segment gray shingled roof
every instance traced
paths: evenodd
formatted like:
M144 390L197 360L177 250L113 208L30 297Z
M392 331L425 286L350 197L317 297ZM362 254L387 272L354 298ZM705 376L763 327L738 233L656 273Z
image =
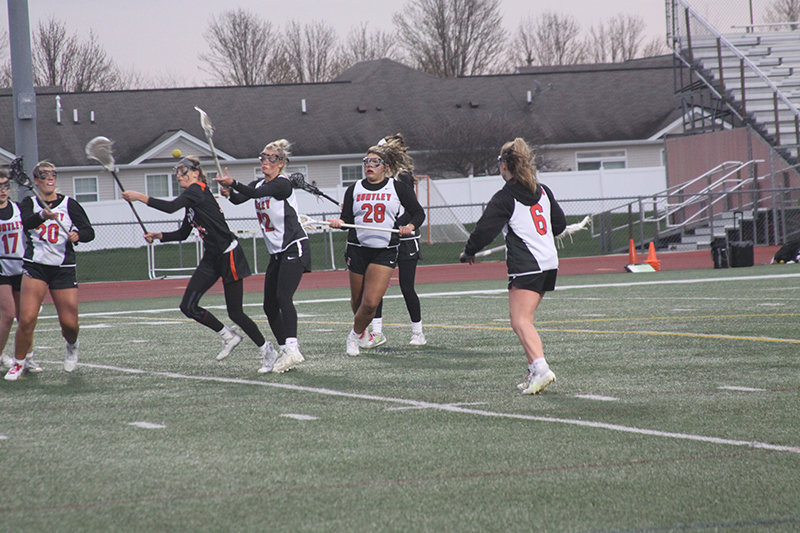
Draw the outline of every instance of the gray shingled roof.
M248 87L212 87L73 93L61 93L62 125L56 124L56 93L51 89L37 92L38 130L40 158L48 158L65 167L88 164L83 149L88 140L100 134L115 140L115 156L118 164L129 163L167 133L179 129L204 140L196 105L205 110L215 123L214 145L237 158L254 158L268 140L284 137L294 142L294 156L359 154L389 132L403 132L413 150L436 150L434 130L448 128L479 128L494 121L505 121L513 126L514 133L539 144L563 144L648 139L680 115L679 103L673 95L672 59L669 55L617 64L522 68L515 74L439 79L386 59L364 62L349 69L332 82ZM0 130L0 147L14 153L12 95L0 93L0 116L6 117ZM529 106L526 92L535 90L537 82L543 89ZM73 124L73 108L79 111L80 124ZM306 99L307 114L301 113L301 100ZM89 121L92 110L95 115L95 123Z

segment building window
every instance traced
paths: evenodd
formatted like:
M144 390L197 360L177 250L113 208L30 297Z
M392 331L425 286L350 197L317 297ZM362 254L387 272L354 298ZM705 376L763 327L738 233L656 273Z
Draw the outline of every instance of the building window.
M578 171L596 170L602 169L606 170L615 169L622 169L626 168L626 151L621 150L618 151L576 152L576 164Z
M341 165L341 184L343 187L347 187L351 184L364 178L363 177L362 165Z
M76 177L74 180L74 189L75 193L74 196L79 203L94 202L99 201L98 185L98 181L97 177Z
M219 182L213 180L218 176L218 171L210 171L206 173L208 181L209 187L211 191L214 195L219 195Z
M146 191L147 195L158 198L168 198L173 196L172 190L178 190L177 180L169 174L155 174L153 175L146 175Z

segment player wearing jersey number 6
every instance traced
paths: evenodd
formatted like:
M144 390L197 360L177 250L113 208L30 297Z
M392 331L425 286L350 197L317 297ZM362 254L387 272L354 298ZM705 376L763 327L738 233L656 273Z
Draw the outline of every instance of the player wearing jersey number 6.
M521 342L528 361L528 374L524 382L517 386L525 394L535 394L544 390L556 378L545 359L541 339L533 323L534 314L545 293L554 290L557 275L558 259L554 238L566 229L566 218L549 188L540 183L536 176L533 152L521 137L503 145L498 161L499 170L506 183L492 198L469 238L460 259L464 262L473 263L475 254L490 243L501 230L505 235L509 285L509 304L511 325Z
M245 255L227 224L225 218L208 185L207 178L201 167L199 157L189 156L182 159L175 167L175 178L183 191L179 197L169 201L151 197L137 191L124 191L123 198L128 202L139 201L162 212L171 213L185 207L184 221L178 230L166 233L150 232L143 234L149 244L156 240L163 242L181 241L187 239L194 227L203 241L204 253L187 286L180 305L180 310L188 317L218 333L223 341L223 348L217 356L218 361L224 360L241 341L242 337L223 324L209 311L199 306L200 298L222 277L226 306L229 318L240 327L258 347L262 359L269 358L273 364L278 354L265 339L253 321L243 312L243 279L251 274Z
M263 307L273 333L280 347L280 356L274 365L264 364L259 371L281 373L304 361L297 341L297 314L293 301L293 297L304 273L310 271L311 263L308 237L300 222L297 201L292 184L283 172L289 161L291 143L283 139L268 144L259 156L263 178L244 185L231 178L226 169L224 177L214 179L224 186L221 193L236 205L254 198L257 217L270 257L264 281L264 294Z
M379 146L374 146L369 149L363 161L366 178L351 185L345 193L341 218L328 220L331 228L340 228L343 223L355 224L375 228L398 228L399 234L376 230L350 228L348 236L345 257L349 272L351 295L351 307L354 314L354 323L346 343L346 354L353 356L358 355L360 347L371 347L367 329L386 290L396 263L400 237L411 235L424 222L425 216L412 188L406 184L391 178L399 171L400 154L404 149L396 138ZM400 227L398 218L403 211L408 215L406 224Z
M77 201L56 192L57 170L52 163L43 160L33 168L34 181L41 198L27 197L20 202L22 223L26 239L20 297L19 319L15 339L15 363L5 377L6 380L15 380L24 372L26 365L26 355L32 344L34 331L43 299L49 289L60 323L62 335L66 341L65 371L71 372L76 368L79 354L78 294L74 243L89 242L94 239L95 233L85 212ZM62 228L69 228L69 232L65 234Z

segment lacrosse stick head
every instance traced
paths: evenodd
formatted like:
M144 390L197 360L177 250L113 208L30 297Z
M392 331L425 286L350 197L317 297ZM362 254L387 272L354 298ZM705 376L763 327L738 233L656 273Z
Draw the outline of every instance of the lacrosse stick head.
M10 179L19 185L33 191L33 185L30 178L25 171L22 157L18 157L9 164L9 171Z
M202 128L207 136L209 137L213 136L214 130L211 120L207 114L203 110L196 106L193 108L200 113L201 119L201 124Z
M305 181L304 174L295 172L291 174L288 178L291 184L294 189L305 189L308 184Z
M108 170L113 172L115 165L112 148L114 142L106 137L99 136L90 140L85 147L85 152L88 158L97 161Z

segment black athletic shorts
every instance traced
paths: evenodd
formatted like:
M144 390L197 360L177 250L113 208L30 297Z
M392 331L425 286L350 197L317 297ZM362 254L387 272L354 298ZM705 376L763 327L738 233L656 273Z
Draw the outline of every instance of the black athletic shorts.
M557 274L557 268L539 273L519 276L509 277L509 282L508 286L509 290L513 287L520 289L530 290L542 294L551 291L555 289Z
M25 261L23 265L23 273L34 279L45 281L51 290L69 289L78 287L75 266L68 267L55 265L45 265L37 263Z
M237 245L234 249L217 256L208 254L204 254L196 270L206 276L213 279L222 278L223 284L227 284L241 280L251 275L251 271L243 250L241 246Z
M271 255L269 264L267 270L267 276L275 270L290 265L294 267L302 269L303 273L311 272L311 264L310 245L308 239L304 239L298 243L294 243L281 253Z
M352 272L361 275L365 274L368 266L371 264L376 264L395 268L397 264L397 248L371 248L347 244L345 254L345 259L348 269Z
M405 240L400 240L397 258L398 262L403 261L417 261L422 259L419 246L419 239L407 239Z
M21 290L21 286L22 274L17 275L9 276L0 275L0 285L9 285L13 288L11 289L18 292Z

